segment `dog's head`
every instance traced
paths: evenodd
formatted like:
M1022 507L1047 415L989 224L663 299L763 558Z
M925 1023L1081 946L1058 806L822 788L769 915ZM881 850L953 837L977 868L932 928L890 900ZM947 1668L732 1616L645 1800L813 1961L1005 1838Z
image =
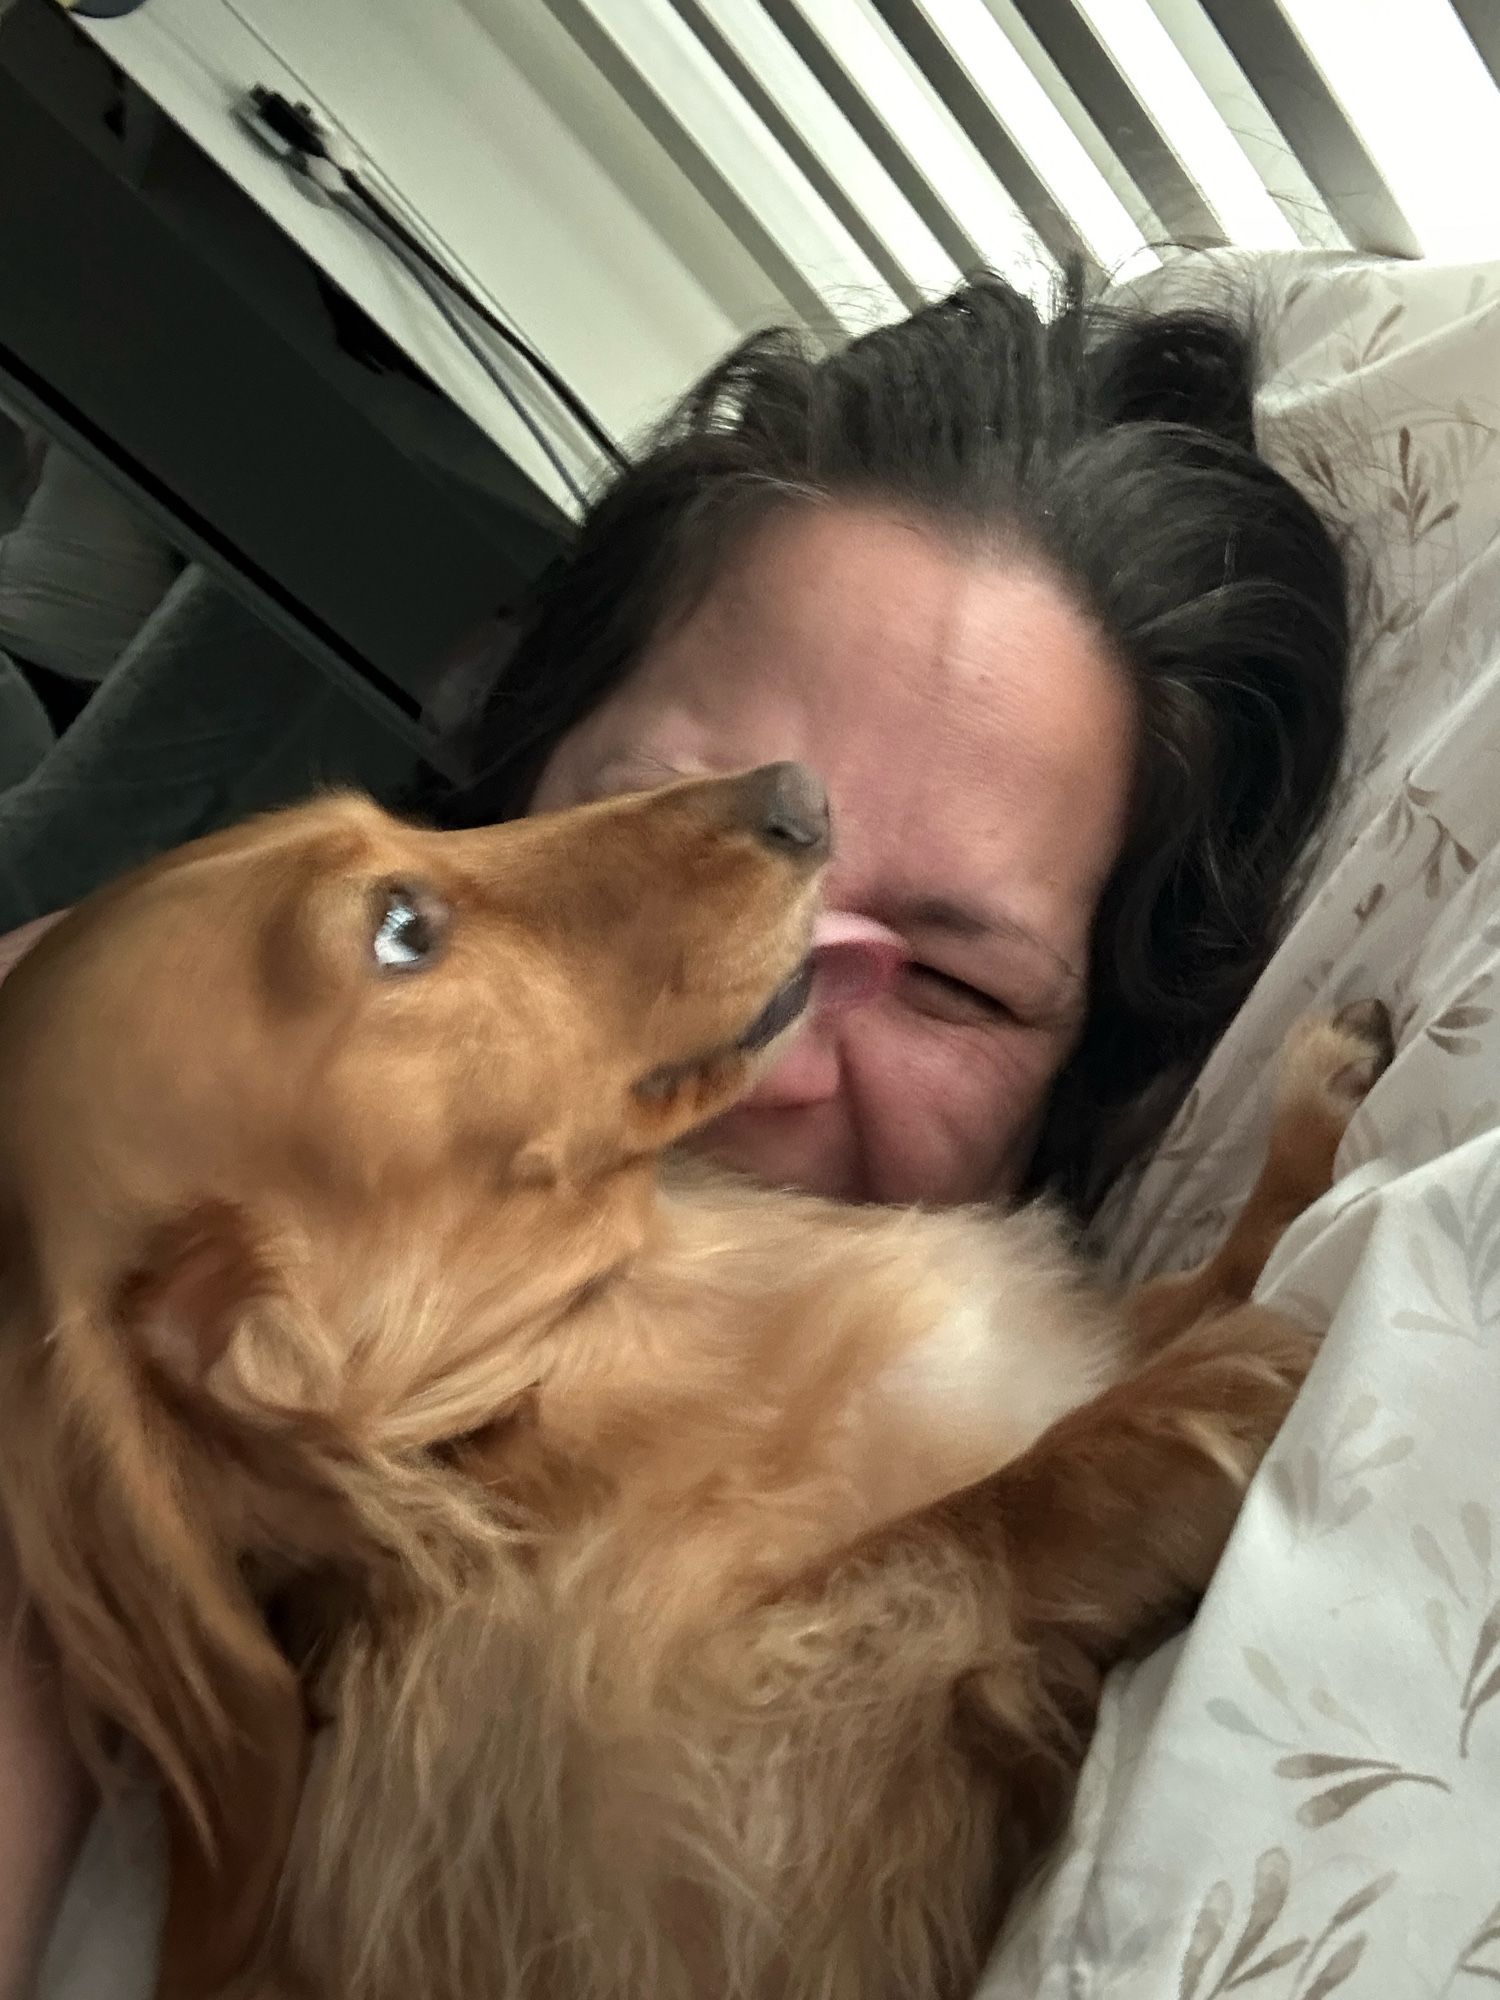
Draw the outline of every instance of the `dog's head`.
M557 1283L560 1298L626 1256L644 1226L652 1163L666 1146L731 1103L805 1000L810 929L829 829L821 787L798 766L777 765L474 832L440 833L401 824L362 799L338 798L275 816L179 851L90 900L47 937L0 992L0 1210L54 1321L104 1304L141 1334L157 1362L190 1372L216 1366L231 1333L237 1292L287 1279L326 1320L349 1314L369 1278L411 1251L483 1239L492 1276L512 1243L520 1321L545 1310L537 1286ZM333 1355L346 1408L379 1395L373 1351ZM390 1404L408 1404L417 1383L389 1380Z
M259 1617L243 1566L333 1559L346 1531L335 1464L364 1450L396 1454L461 1434L533 1384L573 1305L630 1260L652 1227L656 1157L733 1101L800 1010L828 823L822 788L800 767L780 765L473 832L434 832L401 823L359 798L330 798L195 844L97 894L48 935L0 990L0 1469L28 1585L95 1709L143 1739L224 1861L247 1789L261 1789L273 1822L294 1796L302 1720L296 1690ZM264 1867L253 1866L245 1905L259 1907Z

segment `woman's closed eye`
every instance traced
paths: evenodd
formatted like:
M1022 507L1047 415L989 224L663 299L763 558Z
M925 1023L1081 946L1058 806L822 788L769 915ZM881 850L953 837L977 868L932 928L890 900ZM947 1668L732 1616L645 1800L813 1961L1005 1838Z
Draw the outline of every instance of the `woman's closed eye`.
M903 975L911 998L921 1011L939 1019L962 1023L1003 1023L1017 1020L1017 1012L1009 1003L995 995L937 967L914 961L907 964Z

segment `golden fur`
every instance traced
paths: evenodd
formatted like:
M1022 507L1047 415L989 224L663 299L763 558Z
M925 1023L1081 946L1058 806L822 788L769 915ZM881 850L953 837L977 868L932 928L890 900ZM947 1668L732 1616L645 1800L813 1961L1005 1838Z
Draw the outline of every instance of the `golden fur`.
M1280 1229L1327 1185L1342 1126L1382 1060L1374 1015L1306 1024L1293 1039L1263 1181L1223 1252L1202 1270L1118 1299L1089 1283L1049 1215L860 1211L726 1182L662 1154L746 1087L759 1061L744 1032L804 959L823 853L767 839L765 774L700 782L478 833L432 834L340 797L198 843L95 897L41 942L0 991L0 1480L25 1580L62 1661L78 1737L103 1769L117 1731L139 1742L162 1779L174 1859L161 1991L175 2000L945 2000L968 1992L1010 1895L1065 1813L1104 1669L1191 1604L1309 1360L1307 1337L1246 1300ZM419 909L437 948L414 970L377 966L371 940L393 893Z

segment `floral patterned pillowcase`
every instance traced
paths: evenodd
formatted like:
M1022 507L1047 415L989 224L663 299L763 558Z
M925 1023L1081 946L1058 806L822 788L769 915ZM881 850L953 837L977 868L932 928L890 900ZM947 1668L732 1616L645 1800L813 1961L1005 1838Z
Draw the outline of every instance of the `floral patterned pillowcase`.
M1350 531L1364 609L1348 758L1334 815L1309 869L1297 920L1152 1164L1112 1207L1103 1235L1121 1272L1145 1274L1201 1255L1246 1192L1263 1138L1268 1070L1288 1022L1303 1009L1379 993L1397 1018L1399 1053L1347 1136L1337 1188L1290 1234L1262 1293L1327 1332L1317 1367L1252 1494L1214 1586L1187 1637L1112 1681L1066 1849L1008 1933L983 1989L985 2000L1353 2000L1476 2000L1500 1981L1500 1288L1500 270L1287 257L1254 267L1273 337L1261 432L1269 453Z

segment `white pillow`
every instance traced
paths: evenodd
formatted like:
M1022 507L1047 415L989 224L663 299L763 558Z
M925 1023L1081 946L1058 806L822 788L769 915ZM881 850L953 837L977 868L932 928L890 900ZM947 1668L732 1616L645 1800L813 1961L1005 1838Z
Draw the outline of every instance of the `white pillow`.
M1328 1332L1316 1369L1253 1492L1215 1584L1187 1637L1111 1682L1065 1850L1010 1926L982 1990L985 2000L1251 2000L1475 1998L1500 1979L1500 855L1500 265L1464 268L1291 256L1256 265L1270 332L1262 437L1271 457L1315 499L1353 523L1371 568L1345 785L1294 925L1153 1163L1106 1219L1119 1270L1139 1274L1193 1260L1219 1235L1258 1165L1273 1052L1298 1012L1373 993L1393 1007L1400 1051L1345 1140L1339 1184L1282 1245L1261 1294Z

